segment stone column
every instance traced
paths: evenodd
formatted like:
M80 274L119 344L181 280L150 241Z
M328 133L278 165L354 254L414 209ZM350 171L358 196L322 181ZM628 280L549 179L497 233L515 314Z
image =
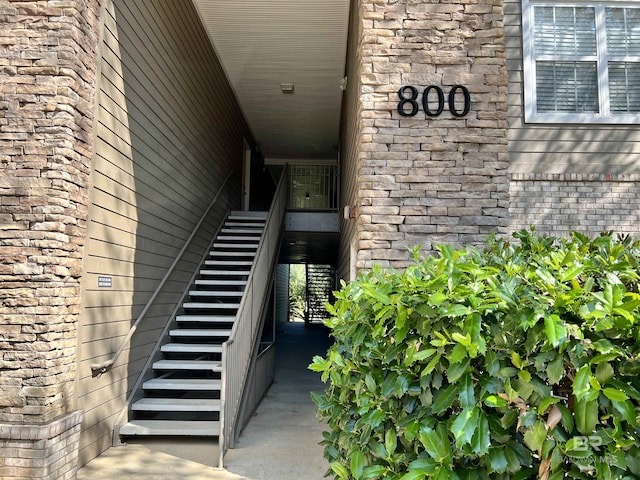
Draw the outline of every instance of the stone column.
M98 32L99 0L57 0L26 2L0 0L0 477L4 479L32 478L57 480L75 478L77 466L77 448L81 413L74 411L75 358L80 297L80 282L88 200L88 186L93 138L93 112Z
M359 196L358 268L369 268L373 263L401 268L410 264L407 248L421 244L426 251L443 242L457 246L481 243L489 232L507 233L508 209L507 79L502 0L361 0L362 51L361 136L363 146L358 178ZM402 96L409 99L402 106L402 112L415 115L403 116L398 112L399 90L405 86ZM470 110L464 114L464 89L470 94ZM449 95L456 90L453 114L449 106ZM427 114L422 101L424 90L428 88ZM438 100L438 92L443 92L442 105Z

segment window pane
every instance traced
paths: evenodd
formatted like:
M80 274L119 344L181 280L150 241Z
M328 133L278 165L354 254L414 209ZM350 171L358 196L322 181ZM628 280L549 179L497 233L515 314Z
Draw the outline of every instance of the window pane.
M595 15L594 7L561 7L539 6L534 9L534 42L536 55L596 55Z
M596 62L536 62L536 76L537 112L585 112L598 113L597 74Z
M640 55L640 9L636 8L606 8L606 15L607 39L607 46L609 55L618 56L636 56Z
M640 63L624 62L609 62L609 75L611 107L612 112L618 113L631 112L640 112Z

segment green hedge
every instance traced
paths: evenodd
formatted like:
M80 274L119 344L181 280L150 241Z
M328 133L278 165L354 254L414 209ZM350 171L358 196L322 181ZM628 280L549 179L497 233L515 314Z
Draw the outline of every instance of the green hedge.
M309 368L320 373L328 385L324 394L312 394L320 418L327 421L330 430L324 433L324 453L331 466L326 475L341 479L563 479L640 479L640 447L639 410L640 400L639 283L640 245L636 240L604 234L592 240L575 232L566 240L521 231L515 244L490 237L484 250L455 250L446 246L438 247L439 253L420 260L414 250L415 265L402 272L373 268L337 292L335 305L328 305L332 318L326 322L336 340L325 357L315 357Z

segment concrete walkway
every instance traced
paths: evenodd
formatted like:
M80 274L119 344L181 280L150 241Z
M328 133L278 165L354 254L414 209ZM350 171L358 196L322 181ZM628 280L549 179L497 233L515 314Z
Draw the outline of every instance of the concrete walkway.
M206 440L188 439L181 441L158 440L112 448L79 470L77 480L205 480L322 480L329 466L318 443L322 440L322 431L327 428L315 418L315 406L310 398L310 391L322 392L325 387L318 374L306 369L315 354L324 355L330 343L326 328L319 326L305 328L303 323L289 323L276 337L276 366L275 381L240 437L235 449L229 450L225 457L225 469L214 468L218 457L217 444Z

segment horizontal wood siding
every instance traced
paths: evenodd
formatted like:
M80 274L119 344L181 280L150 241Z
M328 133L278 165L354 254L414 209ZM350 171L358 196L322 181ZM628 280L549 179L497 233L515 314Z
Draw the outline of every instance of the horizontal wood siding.
M85 411L80 449L80 463L84 464L110 446L113 424L171 313L178 303L212 236L228 210L239 207L241 190L238 177L229 184L136 332L130 345L112 370L100 378L92 378L90 366L109 359L116 350L230 172L242 170L243 137L253 144L247 125L192 3L187 0L108 0L104 2L97 99L95 152L92 167L88 231L85 253L83 285L83 306L78 349L77 407ZM112 278L112 288L97 288L100 276Z
M349 41L347 52L347 88L343 99L341 125L340 182L340 190L341 196L339 204L340 210L345 206L358 206L357 179L359 172L360 122L360 87L359 83L360 73L359 43L360 39L358 2L354 0L351 4L350 12ZM350 280L351 253L350 248L351 243L356 233L357 219L343 220L341 227L337 273L339 279Z
M640 172L640 129L635 125L600 125L524 124L524 102L521 0L504 0L507 55L507 65L509 72L509 135L510 169L511 173L530 173L625 174L635 174Z

